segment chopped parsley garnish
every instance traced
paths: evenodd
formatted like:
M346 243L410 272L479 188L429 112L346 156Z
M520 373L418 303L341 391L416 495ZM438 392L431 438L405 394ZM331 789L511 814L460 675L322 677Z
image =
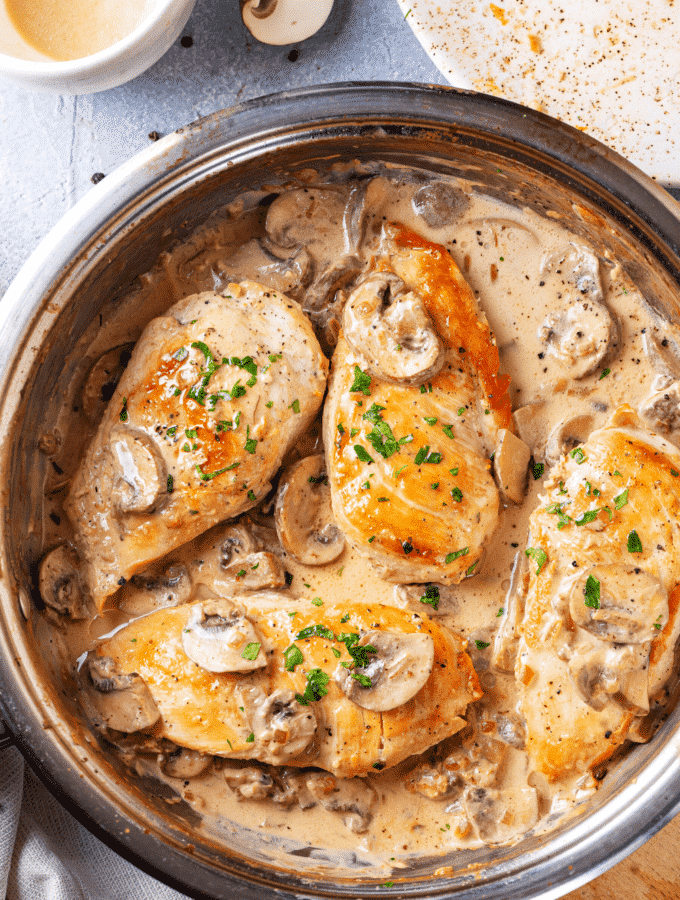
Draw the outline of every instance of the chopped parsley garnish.
M376 538L376 535L372 535L368 540L368 543L372 543Z
M343 624L349 621L350 616L348 612L341 617L340 622Z
M355 672L351 672L351 677L358 681L358 682L362 688L368 688L372 687L372 683L371 678L361 673Z
M396 469L393 473L393 477L396 478L406 469L408 464L405 464L398 469Z
M270 409L272 408L274 404L273 401L269 401L265 403L266 408Z
M503 607L500 607L497 613L496 612L496 617L501 617L504 613L505 611Z
M459 487L454 487L451 491L451 495L455 502L462 502L463 498L463 494Z
M457 467L449 469L449 473L453 476L457 476L459 472L459 467Z
M234 469L240 465L240 462L236 462L228 466L222 468L211 473L205 473L199 464L196 464L195 467L202 481L209 481L226 472ZM189 445L185 445L186 448Z
M586 480L586 495L591 497L591 495L596 497L601 495L601 491L597 488L594 488L590 482Z
M437 423L438 419L437 417L424 417L424 421L430 426L434 426Z
M122 407L119 416L120 421L125 422L128 420L127 399L126 397L123 398Z
M623 492L614 498L614 502L616 510L622 509L628 502L628 489L625 489Z
M463 415L465 411L465 407L464 406L459 408L457 413L459 417Z
M601 380L611 373L611 369L609 368L605 368L602 372L600 376L599 380Z
M430 486L431 489L436 490L438 489L440 483L438 482L434 482L436 483L431 483Z
M451 439L455 438L453 431L453 426L451 425L443 425L442 429L445 435Z
M352 438L357 434L359 433L360 429L353 426L350 430L350 437Z
M342 423L338 423L337 425L337 429L340 434L344 434L346 432Z
M370 464L374 462L374 460L363 446L358 444L354 444L354 449L357 456L360 461Z
M250 642L246 644L246 645L240 657L250 661L255 661L259 653L261 647L261 643L257 642Z
M295 399L288 408L292 408L292 409L295 414L299 414L300 412L300 403L298 399Z
M172 354L173 358L178 361L182 361L188 356L188 352L184 346L182 346L176 350L174 354Z
M489 644L491 643L480 640L475 639L475 644L477 649L485 649L491 645Z
M367 412L362 415L362 419L363 419L375 424L383 419L381 413L387 408L374 402Z
M349 389L350 392L361 392L366 396L370 396L371 376L362 371L358 365L355 365L354 370L354 381L352 385Z
M673 477L678 477L680 476L680 472L679 472L671 467L670 472Z
M251 454L255 454L257 446L258 441L249 437L249 431L248 429L246 441L244 447L245 451Z
M412 544L407 540L402 542L402 548L404 552L406 555L410 554L413 550L414 548Z
M361 488L365 490L369 490L371 486L370 482L367 480L366 482L362 483Z
M533 559L537 564L536 575L540 574L541 571L547 561L547 553L541 548L527 548L525 551L525 555Z
M295 644L291 644L287 649L283 651L285 670L293 672L296 666L303 663L304 659L302 652Z
M585 589L584 590L585 598L584 602L586 607L596 609L600 609L600 590L601 588L600 581L590 574L586 581Z
M438 585L434 584L432 585L427 585L425 589L425 593L421 596L420 601L421 603L432 606L433 610L438 611L440 599L440 589Z
M439 464L442 460L442 454L438 452L434 452L430 453L430 445L426 445L419 449L414 460L416 465L427 464Z
M545 510L550 514L554 514L558 516L558 525L557 523L558 530L561 530L572 521L572 517L568 516L564 511L564 503L553 502Z
M565 495L569 492L564 488L564 482L560 480L559 485L559 489L558 493L561 495Z
M627 541L627 548L629 553L638 553L643 552L643 549L640 537L634 529L628 534Z
M246 575L246 571L245 569L241 569L236 573L236 577L241 578L245 576Z
M253 490L252 489L248 490L247 495L248 499L252 502L256 502L257 499L255 494Z
M331 650L333 654L336 658L340 658L341 656L341 652L336 648L331 646Z
M323 602L321 598L317 597L316 597L311 600L312 604L318 607L323 606Z
M475 569L479 563L479 560L475 561L471 566L470 565L466 571L466 577L469 577L473 575Z
M167 478L167 493L172 493L174 489L174 480L172 475L168 475Z
M251 376L246 383L248 387L253 387L257 380L257 366L251 356L247 356L242 359L234 356L229 359L230 364L238 367L248 372Z
M296 694L295 697L298 702L303 705L307 705L311 702L318 701L324 696L328 694L328 683L330 679L329 675L319 668L313 668L307 674L307 683L303 695Z
M282 354L278 353L279 354L269 354L268 358L271 364L282 359Z
M305 627L298 632L295 638L296 640L300 640L316 636L325 638L330 641L335 641L335 636L332 630L326 626L318 622L317 624Z
M598 509L585 511L579 518L573 520L577 526L582 526L592 522L596 519L598 514L600 510Z
M240 384L240 378L234 385L231 390L227 392L232 400L236 399L246 394L246 390L244 386ZM215 395L216 397L219 395Z
M462 548L463 549L449 553L445 558L445 564L449 564L458 558L467 555L469 552L469 547Z
M254 742L255 738L254 739L254 734L255 733L251 732L246 739L246 742L250 742L248 743Z
M377 497L377 502L389 502L389 498L385 497L379 497L378 499Z
M370 662L368 654L376 655L377 651L375 647L369 644L361 646L355 641L351 643L345 641L345 645L349 654L352 658L355 667L362 668L366 668ZM358 642L358 634L357 639Z
M577 447L568 454L575 460L576 464L580 465L584 463L587 459L581 447Z
M412 434L409 434L404 436L398 440L398 444L401 446L408 443L412 442L414 438Z
M543 476L545 469L545 465L542 463L532 463L532 472L534 480L539 480Z

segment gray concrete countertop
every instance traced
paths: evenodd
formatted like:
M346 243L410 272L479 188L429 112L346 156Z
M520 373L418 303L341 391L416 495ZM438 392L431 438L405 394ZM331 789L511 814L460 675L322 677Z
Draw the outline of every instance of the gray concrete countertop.
M395 0L338 0L321 32L299 46L271 47L256 43L242 23L237 0L199 0L182 36L159 62L141 76L120 87L89 96L57 96L32 92L0 80L0 297L38 242L75 202L92 189L91 175L98 172L106 174L149 144L149 134L155 132L161 136L216 110L268 93L327 82L366 80L391 80L447 84L411 32Z

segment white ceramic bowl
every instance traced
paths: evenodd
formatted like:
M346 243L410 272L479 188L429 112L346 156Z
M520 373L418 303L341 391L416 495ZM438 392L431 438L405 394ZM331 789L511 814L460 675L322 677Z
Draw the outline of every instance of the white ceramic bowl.
M156 62L169 48L180 34L192 11L196 0L157 0L153 12L128 36L102 51L83 58L66 61L51 61L30 47L17 32L8 16L4 2L0 2L0 75L31 89L57 93L80 94L96 92L115 87L136 77Z

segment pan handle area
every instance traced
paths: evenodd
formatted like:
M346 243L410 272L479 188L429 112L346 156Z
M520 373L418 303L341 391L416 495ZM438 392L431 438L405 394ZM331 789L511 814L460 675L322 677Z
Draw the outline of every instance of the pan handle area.
M10 731L9 731L0 718L0 751L1 751L14 744L13 738Z

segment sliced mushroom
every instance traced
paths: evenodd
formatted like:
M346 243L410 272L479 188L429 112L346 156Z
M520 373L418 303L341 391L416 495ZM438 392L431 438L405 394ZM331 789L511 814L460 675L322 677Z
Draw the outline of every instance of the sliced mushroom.
M430 228L441 228L459 218L468 208L470 204L470 198L462 190L447 182L434 182L420 188L413 196L412 204L415 212Z
M445 359L445 348L439 337L420 297L407 289L403 281L393 273L378 272L370 275L350 296L345 306L343 316L343 333L352 348L361 357L368 372L390 383L409 385L422 384L439 371Z
M194 750L181 747L172 753L164 757L160 765L161 771L172 778L185 779L198 777L207 773L213 762L213 756Z
M242 609L226 600L215 599L196 604L182 633L182 646L187 656L200 667L208 671L217 673L251 671L266 666L266 656L262 649L262 640Z
M486 843L493 844L502 843L530 830L538 822L538 794L534 787L526 787L509 790L498 790L490 788L474 787L466 790L463 795L463 805L477 837Z
M349 194L344 187L320 187L311 186L292 189L282 193L269 205L265 222L266 234L275 246L289 250L306 247L316 262L322 262L323 269L331 262L333 257L324 256L322 261L319 257L320 246L329 241L337 246L336 232L338 223L343 221Z
M592 641L586 644L578 646L569 659L568 666L573 683L584 701L596 710L602 710L615 696L618 701L622 698L639 713L646 714L649 710L649 657L651 642L623 645Z
M551 433L548 438L545 451L545 460L550 465L555 465L562 459L564 455L576 447L586 442L596 423L595 415L589 414L583 414L569 417L558 424Z
M271 775L262 769L253 766L243 767L224 767L223 772L225 780L239 800L261 800L271 795L275 788L275 784Z
M160 571L152 570L134 575L128 584L122 588L118 607L129 613L136 615L142 615L162 607L174 607L188 602L191 598L193 586L192 580L186 565L173 564Z
M523 550L518 550L513 565L510 583L504 601L502 614L500 618L500 625L493 643L490 661L492 669L498 672L514 673L519 645L520 628L524 615L525 603L529 582L529 573L528 558Z
M109 444L113 463L113 490L117 508L123 513L140 513L152 511L160 499L167 491L167 474L164 460L151 438L143 431L134 427L116 426L112 430Z
M225 568L241 559L262 549L262 545L248 528L238 523L224 530L224 536L220 550L220 565Z
M513 418L519 438L529 447L535 460L542 460L544 457L546 422L549 407L543 399L519 408L513 412Z
M614 352L620 341L620 327L604 304L586 296L575 296L567 298L562 309L549 315L538 330L538 338L544 342L548 352L558 360L574 379L582 378L591 373L605 362Z
M315 279L304 295L303 308L308 312L327 311L329 306L334 306L335 295L343 288L345 288L353 282L363 270L363 264L360 258L351 252L332 262L319 277ZM334 308L334 312L338 313L342 311Z
M339 666L335 674L335 679L346 696L359 707L375 711L388 711L404 704L414 697L427 682L432 672L434 660L434 643L431 635L424 633L403 633L372 631L363 635L356 646L373 648L373 652L367 652L369 663L365 666L356 666L350 669Z
M541 274L559 274L564 282L574 288L582 295L589 295L594 301L601 301L603 295L600 277L600 261L591 250L585 246L571 242L556 251L546 253L542 259L540 268Z
M327 773L312 772L305 775L306 787L312 796L327 810L343 814L344 824L354 833L362 833L366 831L372 818L372 810L378 797L374 788L361 778L338 779Z
M665 321L661 332L655 328L648 328L644 330L642 337L644 350L659 374L668 377L668 383L680 377L680 350L679 337L675 328Z
M244 23L254 38L262 43L279 46L301 42L312 36L323 26L331 12L335 0L316 0L311 4L306 0L241 0L241 14Z
M494 457L494 476L502 497L506 503L520 504L524 499L528 475L528 467L531 456L531 451L527 444L507 429L499 429L499 442Z
M109 657L102 657L90 655L87 661L87 669L93 690L89 690L89 697L105 726L120 732L130 733L150 728L160 720L160 713L144 679L138 673L122 674L117 670L114 660Z
M39 588L41 596L46 605L60 614L75 620L88 618L87 592L80 573L80 560L75 550L64 543L48 553L41 562L39 570Z
M110 350L103 354L94 364L87 375L82 391L82 408L89 421L94 425L100 421L108 404L112 397L119 380L130 359L134 344L126 343Z
M653 640L667 623L669 616L668 593L658 577L633 566L612 563L593 566L584 571L575 582L570 595L570 612L574 623L602 641L613 643L640 644Z
M640 416L645 419L652 430L666 434L680 428L680 382L671 380L668 376L659 375L654 380L651 392L641 403L638 409Z
M311 705L304 706L298 703L292 690L280 689L267 696L260 688L252 685L242 684L239 689L254 738L254 752L258 759L274 765L280 765L286 763L302 754L312 743L316 734L317 720Z
M330 489L325 472L325 461L322 454L303 458L285 471L281 479L275 510L275 520L279 539L285 550L299 562L309 565L325 565L337 559L345 548L345 537L333 520L330 498Z

